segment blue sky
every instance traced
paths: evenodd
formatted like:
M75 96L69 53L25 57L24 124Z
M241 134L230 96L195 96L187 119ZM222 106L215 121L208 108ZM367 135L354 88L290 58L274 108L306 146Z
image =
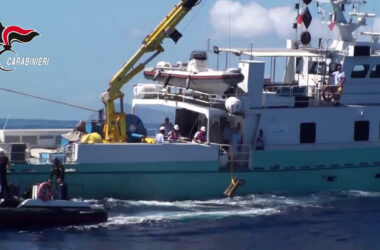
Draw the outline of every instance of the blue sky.
M103 107L98 96L107 89L108 82L129 57L138 49L144 37L151 31L179 0L167 0L163 1L147 0L72 1L24 0L26 1L3 1L0 13L0 20L4 26L16 25L26 29L36 29L41 35L26 44L13 43L13 49L22 57L49 57L49 65L45 67L19 67L11 72L0 71L0 87L12 89L95 109ZM202 4L193 9L178 27L184 36L176 46L170 39L164 42L165 52L148 66L154 66L158 60L174 62L187 59L192 49L205 49L209 37L212 43L223 47L229 46L228 22L231 26L231 47L247 47L252 40L255 47L285 47L285 39L294 35L291 25L295 17L294 0L253 1L249 0L203 0ZM71 108L5 92L0 91L0 117L23 118L66 119L88 119L90 112ZM132 84L146 81L141 74L122 88L126 95L126 102L130 102L132 95ZM315 13L317 9L314 2L310 7L314 14L313 32L319 32L320 18ZM366 9L380 14L375 0L370 0ZM376 19L376 24L380 22Z

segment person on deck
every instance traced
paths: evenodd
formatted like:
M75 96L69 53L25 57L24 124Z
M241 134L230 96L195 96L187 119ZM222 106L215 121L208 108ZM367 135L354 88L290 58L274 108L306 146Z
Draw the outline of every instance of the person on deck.
M206 127L204 126L202 126L199 131L196 132L193 139L193 142L200 143L205 143L207 141L206 134L207 136L206 131Z
M345 80L345 74L342 70L342 64L337 64L335 70L332 74L333 80L334 78L334 85L337 86L342 86Z
M165 140L164 142L165 127L163 126L161 126L159 130L159 134L158 132L155 138L155 143L162 144L164 144Z
M223 130L223 143L225 144L229 144L231 142L232 138L232 133L231 126L229 122L228 121L225 125L224 129Z
M173 124L170 122L168 117L166 117L165 120L165 122L159 126L163 126L165 129L165 133L164 135L165 137L168 136L168 133L173 130Z
M264 140L263 130L261 129L260 128L259 133L256 140L256 144L255 146L256 150L264 150L265 145Z
M51 170L50 175L48 182L49 182L50 184L55 176L56 182L57 192L59 189L59 187L62 183L63 185L65 172L64 166L61 163L58 158L54 157L53 160L53 166Z
M5 154L3 149L1 147L0 150L0 172L1 190L1 198L10 198L10 193L8 185L6 176L8 167L9 167L9 160L7 156ZM6 197L5 195L6 192Z
M180 138L180 133L179 126L176 124L172 130L168 133L168 140L171 142L177 142Z
M234 130L232 134L232 141L233 149L235 153L239 151L241 151L241 147L243 143L243 136L242 136L240 123L238 123Z

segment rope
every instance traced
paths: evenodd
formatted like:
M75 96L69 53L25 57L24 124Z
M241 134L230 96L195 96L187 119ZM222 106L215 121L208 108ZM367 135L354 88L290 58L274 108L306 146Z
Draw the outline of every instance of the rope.
M199 5L200 3L200 6L190 18L189 20L184 26L182 30L183 33L188 27L195 17L196 16L197 16L200 11L203 7L206 1L199 1L195 6Z
M72 107L89 111L94 112L98 112L98 110L96 110L80 106L56 100L51 99L38 96L17 91L5 88L0 87L0 91L1 90L13 93L30 97L46 101L54 103L68 106Z
M233 167L234 169L234 154L232 150L231 149L230 147L230 168L231 176L231 180L233 180L234 174Z

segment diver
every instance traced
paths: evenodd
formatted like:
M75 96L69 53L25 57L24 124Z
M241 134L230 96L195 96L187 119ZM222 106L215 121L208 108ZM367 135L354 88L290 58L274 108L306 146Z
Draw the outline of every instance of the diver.
M64 179L65 171L64 167L60 162L58 158L54 157L53 160L53 166L50 173L50 177L48 181L50 184L55 176L56 180L56 185L57 191L59 194L60 186L60 185L64 183Z
M7 156L5 154L3 149L1 147L0 149L0 172L1 190L1 198L10 198L10 193L7 180L6 173L7 175L7 170L9 166L9 160ZM5 195L6 192L6 197Z

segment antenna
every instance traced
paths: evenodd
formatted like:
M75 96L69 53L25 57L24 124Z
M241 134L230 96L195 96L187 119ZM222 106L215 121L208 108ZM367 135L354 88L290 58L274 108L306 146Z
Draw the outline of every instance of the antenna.
M250 56L250 60L253 60L253 43L251 40L250 45L250 49L251 55Z
M229 3L228 18L229 18L228 29L228 46L230 50L231 48L231 3ZM227 70L228 66L229 59L228 56L228 52L226 52L226 61L225 70Z
M10 114L8 114L4 124L3 126L3 130L5 130L10 116Z

